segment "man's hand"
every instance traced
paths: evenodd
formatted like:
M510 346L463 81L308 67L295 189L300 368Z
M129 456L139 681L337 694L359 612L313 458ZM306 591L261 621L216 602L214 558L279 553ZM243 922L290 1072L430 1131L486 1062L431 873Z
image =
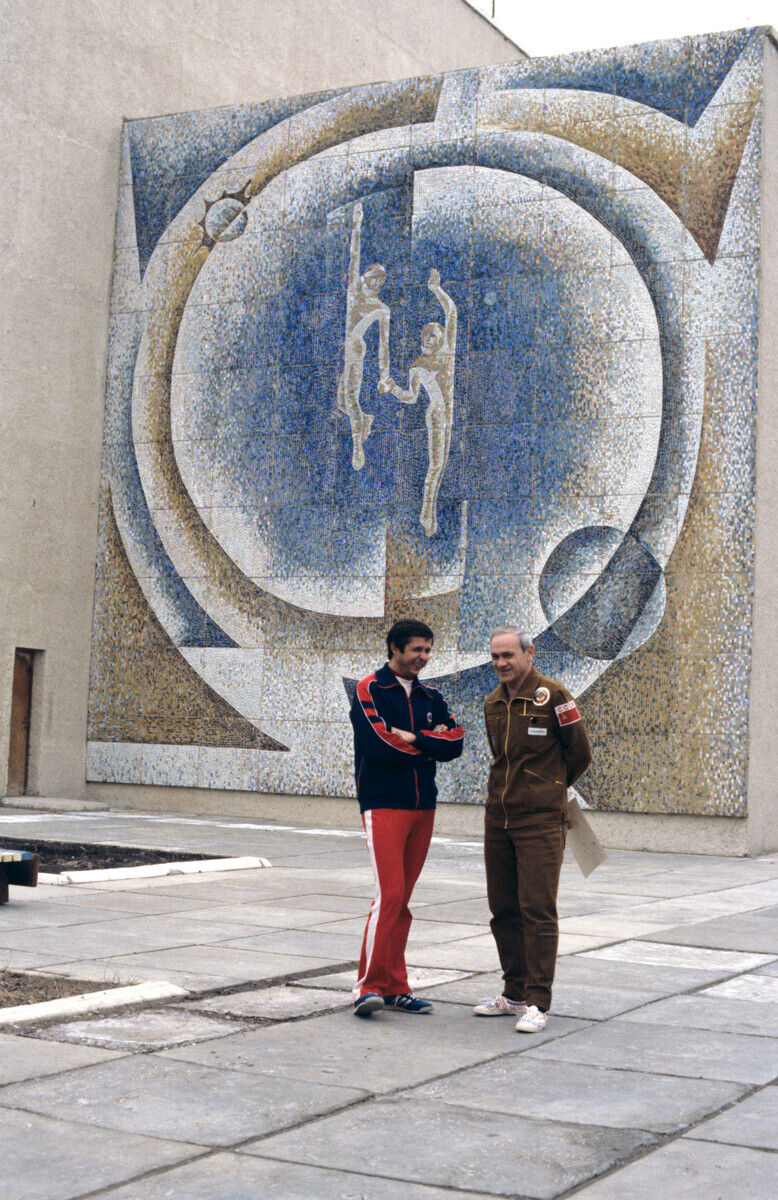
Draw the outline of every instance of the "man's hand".
M417 740L415 733L408 731L398 729L393 727L392 732L399 736L410 745L415 745Z
M431 733L441 733L447 731L448 727L444 724L438 724L432 729Z
M380 379L377 386L378 393L383 396L393 393L397 386L395 382L391 376L388 376L384 379Z

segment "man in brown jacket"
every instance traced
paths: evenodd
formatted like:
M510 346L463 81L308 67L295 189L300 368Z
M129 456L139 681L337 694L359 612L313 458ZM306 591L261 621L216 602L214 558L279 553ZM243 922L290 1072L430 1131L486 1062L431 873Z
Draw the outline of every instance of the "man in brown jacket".
M541 675L533 665L534 647L530 635L513 626L496 629L490 641L492 662L500 683L484 700L487 736L492 756L485 813L485 860L491 925L505 979L503 993L473 1010L479 1016L516 1015L518 1032L538 1032L546 1026L558 946L557 894L568 821L567 789L588 767L592 759L589 739L573 698L561 684Z

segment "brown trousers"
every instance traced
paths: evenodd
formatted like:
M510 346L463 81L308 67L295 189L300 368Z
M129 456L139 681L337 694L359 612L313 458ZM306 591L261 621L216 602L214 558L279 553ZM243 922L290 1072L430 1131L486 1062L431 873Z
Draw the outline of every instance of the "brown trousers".
M488 902L492 914L491 925L503 971L505 995L514 1000L524 1000L544 1011L550 1008L558 945L557 893L565 843L565 827L561 818L549 814L548 818L530 818L528 823L507 829L486 824L484 844Z

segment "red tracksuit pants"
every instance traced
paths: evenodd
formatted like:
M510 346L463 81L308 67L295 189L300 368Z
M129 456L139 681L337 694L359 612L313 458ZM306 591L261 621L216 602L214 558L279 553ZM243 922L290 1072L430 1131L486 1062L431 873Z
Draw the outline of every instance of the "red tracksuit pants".
M412 920L412 916L408 906L413 889L423 867L431 840L434 821L434 810L411 811L398 809L372 809L362 814L368 847L376 882L376 890L365 928L359 964L358 980L353 990L354 999L366 993L375 993L382 996L406 994L410 992L405 961L405 950Z

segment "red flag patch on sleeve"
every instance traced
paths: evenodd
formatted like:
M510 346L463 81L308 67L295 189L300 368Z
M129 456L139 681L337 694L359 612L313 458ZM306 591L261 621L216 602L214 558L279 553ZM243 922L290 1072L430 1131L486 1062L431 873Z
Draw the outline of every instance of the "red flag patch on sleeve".
M569 702L555 707L555 712L557 716L560 726L563 726L575 723L582 720L578 711L574 700L570 700Z

